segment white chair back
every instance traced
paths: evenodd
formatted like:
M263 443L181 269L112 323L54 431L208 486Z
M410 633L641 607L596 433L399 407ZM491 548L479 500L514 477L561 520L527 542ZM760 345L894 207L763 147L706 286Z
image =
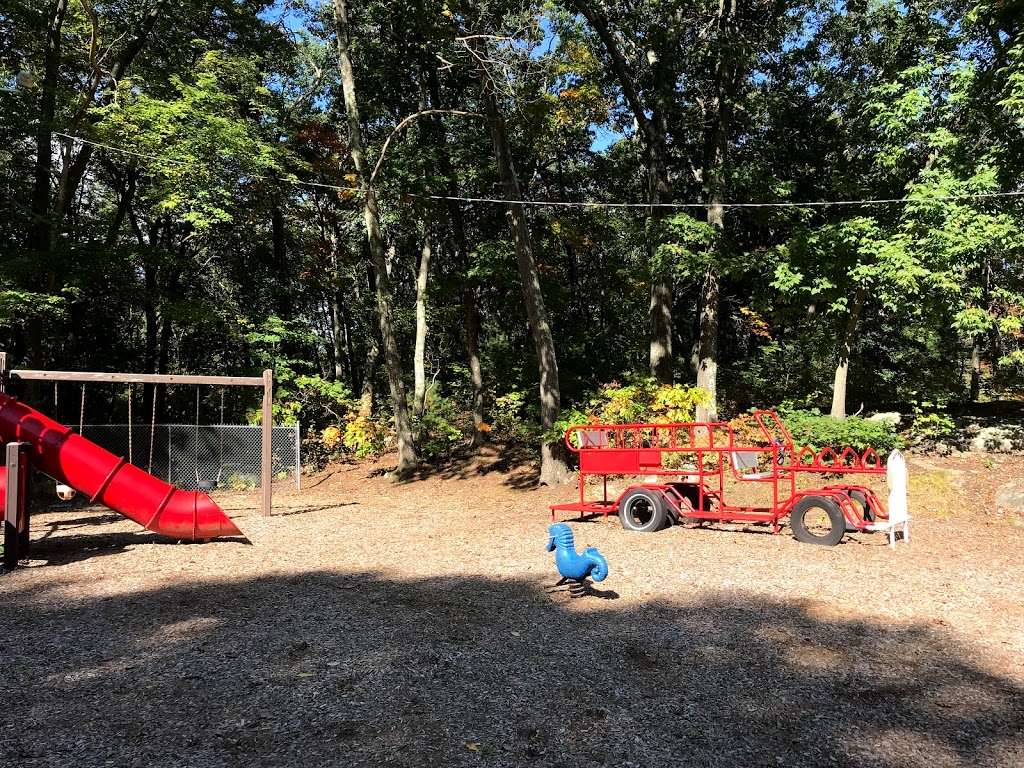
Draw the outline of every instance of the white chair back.
M732 451L731 455L734 468L741 473L746 469L758 468L758 461L760 453L756 451Z
M889 455L887 461L887 484L889 488L888 507L889 525L901 524L909 519L908 500L907 495L908 473L905 458L899 450L893 450Z

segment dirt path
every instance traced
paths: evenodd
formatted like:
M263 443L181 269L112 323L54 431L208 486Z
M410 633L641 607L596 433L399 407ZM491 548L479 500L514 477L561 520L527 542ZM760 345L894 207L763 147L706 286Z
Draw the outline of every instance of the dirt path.
M375 765L714 766L1024 766L1024 610L1020 596L1024 528L983 508L959 509L961 488L983 496L988 468L967 458L914 468L912 544L890 551L881 536L858 535L836 548L815 547L755 531L675 528L655 535L627 535L614 520L574 524L578 546L596 545L611 563L611 576L578 600L552 586L557 579L545 544L548 502L571 499L571 488L532 490L530 467L492 456L439 469L415 483L392 486L373 465L342 466L308 481L302 495L282 491L279 514L267 520L250 511L247 496L222 500L252 542L170 545L103 511L58 511L35 517L33 565L3 577L0 764L93 766ZM1008 459L992 482L1024 469L1024 461Z

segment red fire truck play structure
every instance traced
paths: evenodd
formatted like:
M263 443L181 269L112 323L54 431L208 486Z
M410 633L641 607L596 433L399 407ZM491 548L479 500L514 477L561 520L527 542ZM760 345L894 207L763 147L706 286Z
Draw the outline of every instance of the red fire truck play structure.
M565 434L566 445L579 456L579 501L551 506L552 520L560 510L584 515L617 513L625 529L650 533L678 521L720 521L764 523L777 533L781 530L780 520L788 515L794 537L804 542L835 546L848 530L868 530L874 521L887 519L886 508L873 490L863 485L843 483L798 488L797 477L811 472L821 475L886 475L886 469L874 448L859 452L849 447L838 452L828 447L817 451L808 446L796 449L790 432L775 412L761 410L751 413L750 438L739 438L732 423L725 422L615 425L593 424L570 427ZM628 486L616 499L608 499L608 476L644 476L646 481ZM587 477L602 477L603 499L586 499ZM732 494L763 496L763 505L731 503ZM749 484L745 490L758 493L737 493L739 486Z

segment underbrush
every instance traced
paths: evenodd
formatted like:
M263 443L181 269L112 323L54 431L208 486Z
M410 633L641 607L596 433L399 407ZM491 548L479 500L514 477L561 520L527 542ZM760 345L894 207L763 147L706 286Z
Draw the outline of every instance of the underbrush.
M807 444L817 451L827 447L837 451L849 446L861 452L869 447L873 448L881 455L904 447L904 442L894 426L888 423L866 419L858 416L849 416L844 419L834 419L821 413L817 410L799 410L780 407L780 415L798 445Z

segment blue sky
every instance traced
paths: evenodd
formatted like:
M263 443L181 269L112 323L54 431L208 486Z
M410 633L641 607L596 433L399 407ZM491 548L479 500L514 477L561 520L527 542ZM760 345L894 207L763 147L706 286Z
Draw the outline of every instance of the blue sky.
M260 16L266 20L276 21L280 18L289 30L296 32L302 30L304 21L302 14L290 10L285 12L286 4L285 0L275 0L274 4ZM595 152L602 152L624 136L617 131L604 126L590 125L593 136L591 150ZM545 36L543 42L535 51L533 55L540 56L550 52L558 42L558 37L552 28L550 20L546 17L542 17L539 22Z

